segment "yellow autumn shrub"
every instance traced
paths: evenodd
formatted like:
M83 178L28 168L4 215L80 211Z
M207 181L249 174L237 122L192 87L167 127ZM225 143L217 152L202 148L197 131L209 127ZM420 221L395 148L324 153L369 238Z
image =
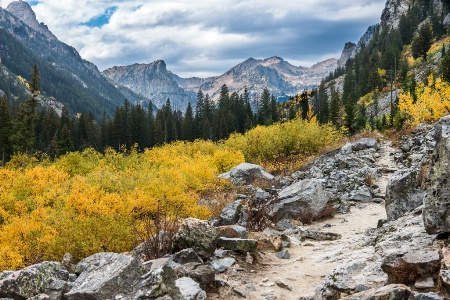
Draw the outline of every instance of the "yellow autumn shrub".
M431 123L450 113L450 85L439 78L434 79L433 75L429 75L428 80L428 84L421 83L417 84L415 91L417 98L415 103L413 96L410 92L404 92L399 95L399 102L398 106L400 111L408 117L408 121L411 126L415 126L420 123Z
M272 163L284 158L294 155L308 156L319 153L319 151L325 147L332 147L337 145L341 138L340 134L330 125L319 125L314 119L309 122L298 118L285 123L280 123L269 126L258 126L243 135L237 134L232 135L224 144L231 149L241 150L245 157L246 161L259 164Z
M222 144L199 140L191 143L179 142L147 150L139 154L135 149L128 152L118 153L108 148L103 155L91 149L80 152L69 153L52 162L47 160L41 161L20 155L12 159L6 168L0 168L0 270L15 269L43 260L60 260L67 251L78 260L97 252L106 251L120 252L129 251L143 238L155 233L151 231L142 235L142 230L148 230L146 216L158 214L163 206L165 216L170 219L188 217L207 218L212 214L205 204L199 203L200 195L204 191L226 187L217 175L244 161L242 152L228 149Z

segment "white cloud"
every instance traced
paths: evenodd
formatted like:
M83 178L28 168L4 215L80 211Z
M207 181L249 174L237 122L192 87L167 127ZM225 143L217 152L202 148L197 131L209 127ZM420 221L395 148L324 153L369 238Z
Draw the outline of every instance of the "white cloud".
M41 0L33 7L39 21L46 23L51 31L61 40L75 47L84 58L95 63L102 69L115 65L149 62L159 59L165 60L170 70L182 76L195 76L218 75L251 56L261 58L277 55L295 64L300 63L309 65L340 52L344 43L350 40L356 42L369 25L378 22L385 0L340 1L324 0L304 0L300 1L282 0L277 1L263 0L259 1L241 0L176 0L172 1L162 0L145 1L141 0ZM118 7L107 24L101 27L89 27L82 24L102 15L110 7ZM5 8L11 0L0 0L0 5Z

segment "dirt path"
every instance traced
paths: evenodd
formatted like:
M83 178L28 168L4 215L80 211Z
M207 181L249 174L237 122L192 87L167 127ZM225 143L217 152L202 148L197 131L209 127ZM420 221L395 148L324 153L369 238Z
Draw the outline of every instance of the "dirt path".
M300 296L315 292L315 288L334 268L343 263L354 263L352 255L358 250L358 259L364 258L371 259L374 255L374 249L361 246L366 228L376 227L379 219L386 219L384 204L366 203L352 206L348 214L336 215L335 218L303 227L303 229L312 229L341 234L343 239L332 241L320 241L306 240L302 242L294 238L291 245L288 249L291 258L286 260L277 258L273 252L263 254L263 265L250 270L235 265L225 274L218 275L217 277L223 279L230 285L230 289L223 289L220 294L209 294L207 299L243 299L232 291L233 287L245 294L247 299L282 300L297 300ZM388 178L395 167L391 154L393 150L389 141L383 141L379 152L380 156L377 160L377 165L383 168L382 177L374 183L379 186L379 195L384 195ZM292 287L292 292L275 284L277 278Z

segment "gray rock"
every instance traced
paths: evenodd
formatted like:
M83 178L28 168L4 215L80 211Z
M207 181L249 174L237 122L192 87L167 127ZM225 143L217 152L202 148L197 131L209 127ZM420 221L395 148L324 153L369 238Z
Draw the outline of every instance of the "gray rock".
M243 298L246 298L246 294L245 291L241 290L240 288L234 287L233 287L232 291L239 296Z
M426 231L431 234L446 232L450 232L450 210L448 210L450 198L450 180L448 180L450 173L450 140L450 115L442 118L436 123L435 128L436 149L433 154L430 178L430 186L427 191L427 195L424 199L424 204L423 215Z
M269 200L272 196L270 193L261 189L258 189L255 194L255 197L258 203Z
M218 233L216 228L212 227L208 222L192 218L186 218L183 222L179 230L174 238L173 244L173 248L176 252L184 249L191 248L203 259L209 258L214 252L216 248L216 241L218 237Z
M200 264L196 263L188 263L183 265L174 267L175 272L178 278L184 277L188 277L199 283L201 288L205 290L211 289L214 284L215 280L215 275L216 273L213 268L207 265Z
M330 199L330 195L324 190L320 181L316 179L305 179L293 184L279 192L278 199L274 202L272 210L268 213L270 218L277 221L283 219L300 219L306 217L313 218L321 213Z
M361 202L371 202L372 198L372 194L368 187L362 187L359 189L351 191L349 196L349 200Z
M358 293L342 298L346 300L387 300L385 299L394 300L408 300L411 294L411 290L406 286L402 284L392 284L376 289L372 289Z
M52 300L52 299L49 295L45 294L39 294L39 295L26 299L29 300Z
M431 292L429 293L423 293L415 294L414 296L414 300L444 300L444 298L435 293Z
M342 238L343 237L339 234L329 232L325 232L313 230L304 230L306 231L301 231L300 234L303 237L312 239L320 241L331 240L337 240Z
M172 256L172 260L176 263L181 264L194 263L203 264L203 261L192 248L188 248L180 251L176 253Z
M217 227L217 229L219 237L236 238L241 238L245 239L248 238L248 232L245 227L238 225L229 225L225 226L221 226Z
M274 176L268 173L260 166L253 164L247 163L243 163L238 166L233 168L229 172L219 175L219 178L229 179L235 185L244 185L253 183L257 179L265 181L272 181L274 178Z
M449 292L450 294L450 270L441 270L439 275L441 279L442 283L445 288L448 294Z
M142 273L138 260L134 257L122 254L110 253L97 253L81 261L76 267L76 271L81 273L73 284L72 289L64 295L68 300L89 299L108 299L120 294L132 292L134 285L140 277Z
M216 273L222 273L228 270L236 261L234 258L228 257L226 258L218 259L212 258L210 262L211 267L213 268Z
M328 300L334 300L339 299L341 291L347 293L352 291L356 288L356 284L351 277L348 272L345 268L336 268L329 274L325 278L321 283L316 289L315 294L315 300L327 299Z
M190 278L188 277L184 277L177 279L175 282L176 287L179 289L183 300L202 300L206 299L206 293L200 288L199 284Z
M440 257L438 251L415 251L413 252L409 252L403 255L394 253L385 257L381 266L384 272L388 274L388 279L389 283L399 283L406 284L413 283L417 278L432 277L438 273L440 268Z
M167 263L151 271L144 275L140 278L140 282L135 286L135 290L134 295L129 298L142 300L147 299L161 299L158 297L167 297L162 299L183 299L179 290L175 283L176 278L176 274L173 268Z
M46 294L54 299L62 299L63 293L65 292L66 282L69 278L69 273L60 262L44 262L39 264L33 265L18 271L5 271L0 274L0 298L26 299L42 294Z
M241 200L237 200L225 206L220 215L219 224L220 225L232 225L237 223L238 222L241 215L242 206L242 202Z
M377 140L373 138L363 138L351 144L352 151L358 151L365 150L371 148L375 149L379 149L379 146Z
M276 278L275 283L278 287L289 290L290 291L294 290L293 289L292 287L284 282L279 278Z
M276 252L276 257L282 259L290 259L290 255L288 250L283 250L281 251L277 253Z
M250 239L228 238L224 238L222 237L217 240L217 246L222 248L226 250L230 250L244 252L255 252L257 247L258 242L256 240Z
M426 192L418 187L417 182L417 171L414 169L407 169L403 170L400 170L394 173L388 181L386 192L386 199L385 205L388 219L392 220L396 219L405 213L413 210L423 204L423 199L425 196Z
M278 222L277 221L276 228L279 230L283 230L281 231L287 230L291 230L295 229L295 225L294 227L287 219L283 219Z
M416 289L422 289L422 290L426 289L430 289L434 288L435 284L433 279L432 277L428 277L426 278L417 280L414 286L415 286Z
M444 27L448 27L450 24L450 12L449 15L448 13L444 19L443 23Z

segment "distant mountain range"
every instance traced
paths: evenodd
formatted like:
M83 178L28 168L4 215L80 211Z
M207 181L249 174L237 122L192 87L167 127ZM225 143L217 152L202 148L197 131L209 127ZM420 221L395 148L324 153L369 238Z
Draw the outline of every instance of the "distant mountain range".
M76 49L59 41L55 35L49 31L46 25L37 21L35 14L27 2L14 1L5 9L0 8L0 69L3 75L0 79L0 95L6 93L11 100L26 94L25 86L18 81L18 76L28 79L34 63L41 69L41 86L44 96L53 100L57 107L65 106L74 114L80 112L91 112L98 116L104 111L111 115L117 105L121 105L126 97L133 102L145 103L151 100L156 107L161 107L169 97L174 108L184 110L189 102L195 103L197 91L201 89L213 99L217 99L222 86L226 84L231 92L242 93L245 89L256 98L266 86L276 96L281 98L297 94L304 90L317 86L321 80L337 67L339 60L329 59L309 67L295 66L277 56L265 59L249 58L221 75L207 78L183 78L169 71L164 61L160 60L147 64L135 64L128 66L113 67L100 72L94 64L81 58ZM351 46L339 61L340 66L351 56L356 47Z
M217 100L221 88L225 83L230 91L240 93L247 89L250 94L259 95L266 86L275 96L294 95L304 90L317 86L323 78L337 67L337 59L330 59L316 64L310 68L294 66L277 56L266 59L258 59L250 58L234 67L222 75L208 78L182 78L167 70L165 62L161 60L148 64L135 64L127 66L113 67L101 72L105 77L117 86L124 86L137 93L153 101L156 106L161 107L168 98L179 108L185 108L188 101L193 102L199 89L205 94L209 94L212 99Z

